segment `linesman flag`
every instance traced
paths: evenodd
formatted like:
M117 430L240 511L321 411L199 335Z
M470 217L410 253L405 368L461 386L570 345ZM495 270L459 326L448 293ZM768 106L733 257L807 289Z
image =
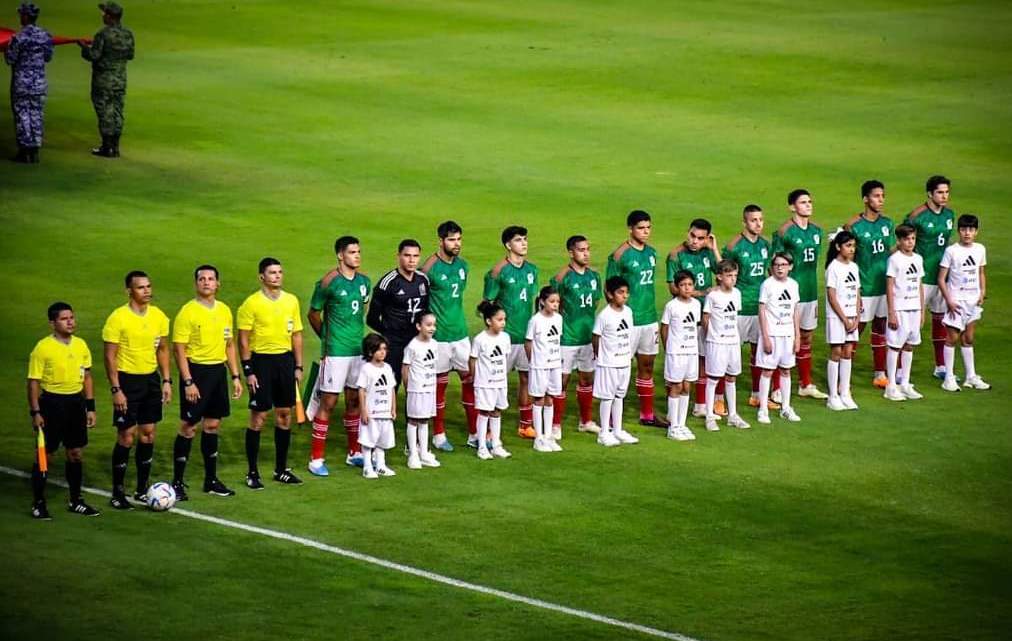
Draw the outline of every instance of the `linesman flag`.
M38 465L41 473L46 474L48 470L48 464L46 452L46 447L44 433L42 429L36 429L37 437L37 447Z

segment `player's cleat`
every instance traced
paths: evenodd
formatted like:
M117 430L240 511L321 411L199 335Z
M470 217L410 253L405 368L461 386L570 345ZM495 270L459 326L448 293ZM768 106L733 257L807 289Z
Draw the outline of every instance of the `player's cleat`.
M563 451L563 448L559 445L557 441L553 439L551 439L547 442L551 452L556 452Z
M596 434L600 433L600 428L598 424L594 421L590 421L586 423L580 423L578 426L578 431Z
M53 520L49 512L45 501L34 502L30 513L33 519L40 520Z
M689 441L695 440L696 438L693 432L687 427L681 427L680 429L682 436L682 440Z
M943 366L936 366L933 371L933 376L937 379L941 380L945 380L947 376L947 369Z
M551 438L556 441L560 440L563 438L561 425L553 425Z
M492 448L491 453L494 457L503 458L511 458L511 453L504 448L500 444Z
M182 481L175 481L171 484L176 495L176 502L187 501L189 498L186 489L189 487Z
M728 413L724 399L717 398L714 402L714 413L719 416L724 417L728 415Z
M644 426L661 428L662 429L667 429L668 425L668 421L655 415L655 416L649 418L645 418L641 417L639 420L639 424Z
M601 430L598 434L597 443L606 447L612 447L620 445L621 443L611 430Z
M477 449L477 457L481 460L489 460L493 458L492 454L491 454L487 448L482 447Z
M923 395L916 390L912 384L907 384L900 387L900 391L905 398L912 400L919 400L923 398Z
M770 398L771 403L775 403L779 406L782 402L782 396L780 388L772 391L769 398Z
M842 403L847 410L857 410L858 406L850 394L840 395L840 399Z
M374 471L380 476L387 477L391 477L396 476L396 472L392 469L385 465L378 467Z
M110 506L117 510L128 511L133 510L133 507L123 494L114 494L110 499Z
M979 376L975 376L972 378L968 378L965 382L963 386L969 388L980 390L987 390L991 389L991 385L987 383Z
M788 406L786 407L782 407L780 413L780 418L787 421L792 422L800 422L801 418L797 414L792 407Z
M884 398L891 401L902 402L907 400L907 398L900 390L899 386L887 386L883 395Z
M757 414L757 422L761 424L770 424L771 422L770 416L768 411L759 410Z
M432 446L441 451L448 452L454 452L454 447L444 435L438 435L432 438ZM443 438L438 438L441 436Z
M436 468L441 467L441 464L431 452L427 452L419 455L420 462L422 466Z
M823 400L828 399L828 395L821 391L813 384L808 385L803 387L799 387L798 396L807 397L819 400Z
M718 418L716 415L706 416L705 423L705 427L707 431L715 432L720 431L720 427L717 423L719 416Z
M322 459L311 459L306 467L312 475L324 477L329 476L329 470L325 464L325 460L321 458Z
M707 416L705 406L700 404L695 404L692 411L692 416L698 418L704 418Z
M873 379L872 383L875 388L884 389L888 386L888 377L884 376L878 376Z
M955 377L946 377L941 385L941 389L951 392L957 392L961 390L960 386Z
M769 410L775 411L780 409L780 404L770 399L767 402L768 411ZM748 401L748 406L757 408L761 405L758 397L750 397Z
M363 467L364 460L361 452L354 452L346 454L346 465L356 467Z
M826 404L827 408L833 411L844 411L847 409L839 397L832 397L827 400Z
M263 490L265 487L262 482L258 472L250 472L246 474L245 483L246 487L252 490Z
M407 469L417 470L422 468L420 457L419 454L409 455L406 465Z
M204 493L218 496L227 497L235 495L235 491L227 487L217 478L214 478L204 482L203 489Z
M639 443L639 439L623 429L618 429L614 431L615 437L623 444L635 444Z
M551 448L547 444L545 439L539 437L534 440L533 445L533 450L539 452L551 452Z
M736 415L730 415L727 419L727 424L730 426L741 429L750 429L750 424L743 420L740 416Z
M278 482L284 484L300 485L304 482L294 474L291 468L287 468L282 471L275 471L273 474L273 479Z
M533 426L528 425L526 426L522 425L518 427L517 433L519 437L527 439L535 439L537 435L536 431L534 430Z
M82 498L68 503L68 511L72 513L84 516L96 516L100 515L100 512L86 503Z
M478 449L479 440L476 435L469 435L466 444L467 447L474 449Z
M133 499L144 504L147 504L148 497L147 495L147 491L146 489L142 491L138 489L133 495Z
M363 468L362 476L366 479L379 479L379 476L376 471L370 468L369 469Z

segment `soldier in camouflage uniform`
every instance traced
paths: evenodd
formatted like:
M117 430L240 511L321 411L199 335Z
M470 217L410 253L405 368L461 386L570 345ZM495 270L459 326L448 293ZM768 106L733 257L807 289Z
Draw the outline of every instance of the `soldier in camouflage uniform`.
M12 39L4 54L5 60L12 68L10 97L18 147L18 154L12 158L15 162L34 163L39 162L39 150L42 144L43 132L43 111L48 88L44 65L52 59L53 45L50 34L35 24L40 12L38 7L30 3L22 3L18 9L22 28Z
M127 80L126 65L134 56L134 38L132 32L121 25L123 8L113 1L97 5L103 12L103 21L106 26L96 34L90 46L79 41L82 57L92 63L92 75L91 98L97 116L102 142L100 147L92 149L93 156L119 157L119 140L123 126L123 109Z

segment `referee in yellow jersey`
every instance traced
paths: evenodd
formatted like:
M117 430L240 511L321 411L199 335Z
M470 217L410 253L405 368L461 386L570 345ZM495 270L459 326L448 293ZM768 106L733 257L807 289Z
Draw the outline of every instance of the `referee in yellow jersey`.
M91 371L92 359L90 351L84 340L73 335L76 328L75 316L70 304L56 301L48 309L48 318L53 333L37 343L29 358L27 393L33 428L44 435L46 461L63 444L66 454L65 475L69 488L69 512L86 516L96 516L100 513L81 499L81 489L83 473L82 452L88 441L87 430L94 427L96 421L95 404ZM46 473L41 470L38 456L32 470L33 504L31 514L34 519L50 520L45 498Z
M133 509L125 496L124 482L129 455L136 433L140 433L135 455L137 470L136 500L145 501L152 463L156 423L162 419L162 405L171 401L172 391L169 350L169 318L151 303L153 285L144 271L131 271L124 277L128 302L111 313L103 328L104 358L114 409L113 423L118 432L112 455L113 490L110 504L114 509L127 510Z
M258 469L260 434L268 412L273 408L275 420L274 439L276 448L274 480L286 484L302 484L300 480L287 465L291 436L291 411L296 401L296 385L301 382L303 369L302 361L303 331L299 302L295 296L282 290L283 270L279 260L267 257L259 262L259 279L262 287L246 299L238 309L237 320L241 361L249 392L250 425L246 432L245 444L248 463L246 486L253 490L264 489Z
M227 487L217 478L218 432L222 419L230 414L228 373L231 377L231 398L241 398L242 390L233 335L233 318L230 308L216 297L220 282L217 267L205 264L196 268L194 274L196 297L184 305L174 319L172 339L180 380L180 427L174 443L174 466L173 487L178 501L188 500L184 475L197 424L202 424L201 449L204 466L203 492L219 496L232 496L236 493Z

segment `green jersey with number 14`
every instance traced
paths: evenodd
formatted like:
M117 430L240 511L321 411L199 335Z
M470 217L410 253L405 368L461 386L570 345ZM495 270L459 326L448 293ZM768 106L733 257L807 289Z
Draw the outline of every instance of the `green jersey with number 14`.
M438 342L453 342L468 337L468 329L463 307L463 298L469 272L467 261L455 256L452 262L447 262L436 256L432 256L423 268L429 279L429 307L436 317L437 328L434 337Z
M485 276L483 299L497 302L506 311L506 332L510 336L511 344L524 344L527 326L533 311L533 306L538 294L538 268L526 260L519 268L505 259L487 272Z
M774 234L772 243L774 253L784 251L792 256L793 264L791 275L798 283L800 302L810 302L819 300L818 282L819 262L823 232L818 226L810 222L804 229L795 223L793 219L788 219Z
M587 267L581 275L570 266L565 266L549 283L558 290L561 300L560 310L563 318L563 332L561 342L562 346L581 346L592 343L592 332L595 320L597 306L603 295L603 288L600 275L595 271Z

